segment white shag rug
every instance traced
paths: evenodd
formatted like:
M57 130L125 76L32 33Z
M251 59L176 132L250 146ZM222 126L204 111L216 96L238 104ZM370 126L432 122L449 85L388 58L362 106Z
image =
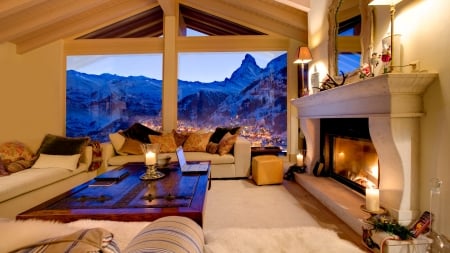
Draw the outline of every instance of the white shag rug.
M296 227L292 228L270 228L266 229L262 228L247 229L241 228L229 228L216 230L205 233L205 253L302 253L361 253L365 252L350 242L339 238L336 232L326 229L315 227Z
M364 252L353 244L345 240L340 239L336 233L330 230L316 227L295 227L291 228L228 228L211 230L205 233L205 253L275 253L287 253L292 252L299 253L340 253L344 252L349 253L357 253ZM65 224L45 221L31 220L22 221L4 220L0 220L0 252L8 252L19 247L48 238L71 233L84 228L88 228L101 227L113 233L119 248L124 249L132 238L150 222L121 222L109 221L81 220Z

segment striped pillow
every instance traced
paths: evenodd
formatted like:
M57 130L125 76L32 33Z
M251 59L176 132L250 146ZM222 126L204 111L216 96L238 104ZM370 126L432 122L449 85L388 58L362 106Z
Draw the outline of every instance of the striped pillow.
M68 235L47 239L43 241L32 244L13 251L16 253L43 253L62 252L69 253L90 252L119 253L120 251L116 243L113 239L113 235L109 232L101 228L93 228L91 229L84 229Z
M202 229L199 225L189 218L178 216L167 216L154 221L137 234L128 245L123 252L128 253L151 252L166 252L177 253L179 252L202 253L204 245L204 237Z

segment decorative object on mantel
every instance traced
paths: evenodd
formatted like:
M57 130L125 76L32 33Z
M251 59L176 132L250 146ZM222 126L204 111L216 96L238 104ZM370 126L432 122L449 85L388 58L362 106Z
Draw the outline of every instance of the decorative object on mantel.
M339 83L333 78L328 74L327 73L327 78L323 81L321 86L320 86L319 90L322 91L334 88L340 86L344 85L347 77L347 75L345 75L342 71L340 72L342 76L342 81Z
M389 54L390 56L389 58L390 64L389 68L386 68L385 73L388 73L393 71L393 56L392 58L395 49L394 44L394 39L395 35L394 30L394 25L395 5L398 3L402 1L403 0L374 0L369 3L369 5L376 5L374 6L381 5L389 5L390 7L390 17L391 21L390 42L389 46L384 55L385 55L386 58Z
M369 63L364 63L360 68L360 76L359 74L360 79L364 79L368 77L374 77L375 75L375 68L378 66L379 62L379 57L377 53L375 52L373 53L372 53Z

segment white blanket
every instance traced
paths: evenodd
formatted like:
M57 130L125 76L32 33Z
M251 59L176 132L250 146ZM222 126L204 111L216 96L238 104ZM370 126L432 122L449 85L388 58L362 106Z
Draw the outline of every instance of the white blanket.
M253 253L251 252L266 253L281 252L288 253L292 252L313 253L331 253L335 252L358 253L364 252L351 243L347 241L340 239L335 232L330 230L316 227L296 227L292 228L281 228L267 229L255 228L251 229L239 228L232 228L220 229L208 231L205 235L205 253L228 253L232 252ZM0 252L6 252L47 238L59 236L72 233L80 229L100 227L112 232L117 243L120 249L124 249L136 234L149 224L149 222L121 222L109 221L81 220L65 224L46 221L30 220L22 221L4 220L0 220Z

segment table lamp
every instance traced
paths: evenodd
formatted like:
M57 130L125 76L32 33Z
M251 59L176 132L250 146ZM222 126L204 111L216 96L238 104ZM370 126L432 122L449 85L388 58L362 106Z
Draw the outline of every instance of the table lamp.
M302 81L302 95L304 95L304 91L303 89L305 89L304 80L304 63L307 63L311 61L312 60L312 56L310 51L308 47L307 47L304 46L299 48L297 54L297 59L292 63L297 64L301 64Z

